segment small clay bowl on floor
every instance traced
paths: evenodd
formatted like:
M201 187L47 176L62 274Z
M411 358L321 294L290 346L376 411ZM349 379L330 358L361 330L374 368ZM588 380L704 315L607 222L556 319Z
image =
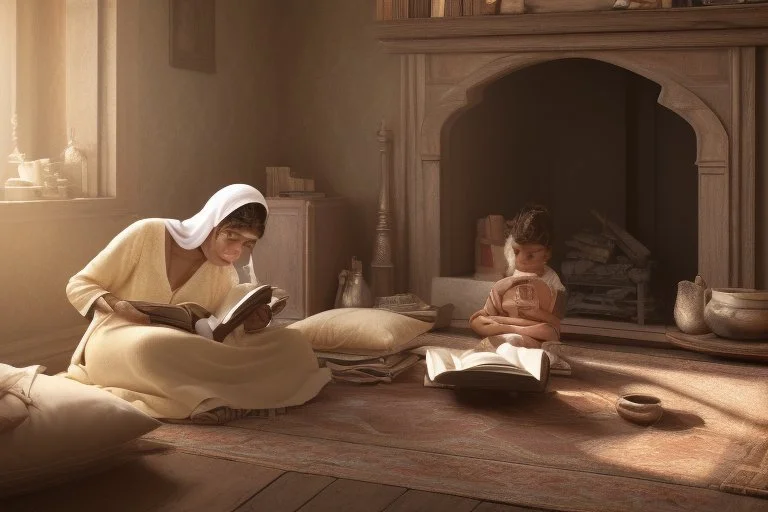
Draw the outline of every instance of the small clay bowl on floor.
M619 397L616 403L616 408L619 415L626 420L641 425L646 426L654 424L661 418L663 411L660 399L654 396L641 394L629 394Z

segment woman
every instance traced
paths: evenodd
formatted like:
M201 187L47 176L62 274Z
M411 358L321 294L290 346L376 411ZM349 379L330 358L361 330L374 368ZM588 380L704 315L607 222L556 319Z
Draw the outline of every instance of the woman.
M168 303L194 302L214 312L238 280L233 263L263 235L268 213L266 202L260 191L247 185L238 184L225 187L212 196L200 212L188 220L147 219L136 222L124 230L81 271L70 279L66 290L69 300L81 314L94 318L74 354L66 376L84 383L99 385L156 418L180 419L197 416L217 408L248 409L279 408L301 404L314 397L331 378L327 370L319 368L311 346L299 332L289 329L272 329L259 333L246 333L249 322L234 331L221 343L177 329L149 324L148 318L126 301L135 300Z

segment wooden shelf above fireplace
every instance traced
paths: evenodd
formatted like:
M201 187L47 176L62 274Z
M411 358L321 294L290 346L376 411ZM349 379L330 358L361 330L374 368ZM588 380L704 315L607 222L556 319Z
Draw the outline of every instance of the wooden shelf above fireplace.
M764 4L650 10L618 10L510 15L469 16L445 18L416 18L377 22L378 39L392 52L411 52L415 50L427 53L446 51L457 51L455 46L447 50L440 40L473 39L485 39L487 44L473 44L467 49L476 51L483 47L492 51L492 40L518 39L526 51L536 49L546 50L573 45L575 49L618 48L744 46L768 45L768 3Z

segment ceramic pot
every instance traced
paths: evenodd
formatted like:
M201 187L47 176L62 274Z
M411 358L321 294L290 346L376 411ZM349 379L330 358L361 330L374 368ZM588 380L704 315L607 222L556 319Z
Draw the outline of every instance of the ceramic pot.
M708 292L709 297L704 310L704 318L707 325L714 333L723 338L735 340L752 340L768 338L768 291L738 288L713 288Z
M654 424L661 418L663 411L660 399L654 396L641 394L630 394L622 396L617 400L616 407L618 413L621 417L630 422L645 426Z
M677 294L674 309L674 317L677 327L684 333L695 335L707 334L710 330L704 319L705 300L706 292L706 284L701 276L697 276L695 282L687 281L680 281L677 286Z
M36 160L37 161L31 161L23 162L18 164L18 173L20 178L24 180L32 183L35 185L42 185L42 169L41 162Z

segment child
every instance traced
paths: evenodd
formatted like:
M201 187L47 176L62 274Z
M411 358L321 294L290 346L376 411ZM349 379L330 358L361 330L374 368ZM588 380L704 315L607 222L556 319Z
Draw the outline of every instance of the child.
M522 209L511 222L511 230L505 245L505 253L509 266L506 277L495 283L483 308L470 316L470 326L478 334L485 337L500 334L517 334L514 344L539 349L544 341L559 341L560 321L564 314L565 298L565 289L555 271L547 265L551 256L552 242L552 224L550 214L544 206L532 205Z

